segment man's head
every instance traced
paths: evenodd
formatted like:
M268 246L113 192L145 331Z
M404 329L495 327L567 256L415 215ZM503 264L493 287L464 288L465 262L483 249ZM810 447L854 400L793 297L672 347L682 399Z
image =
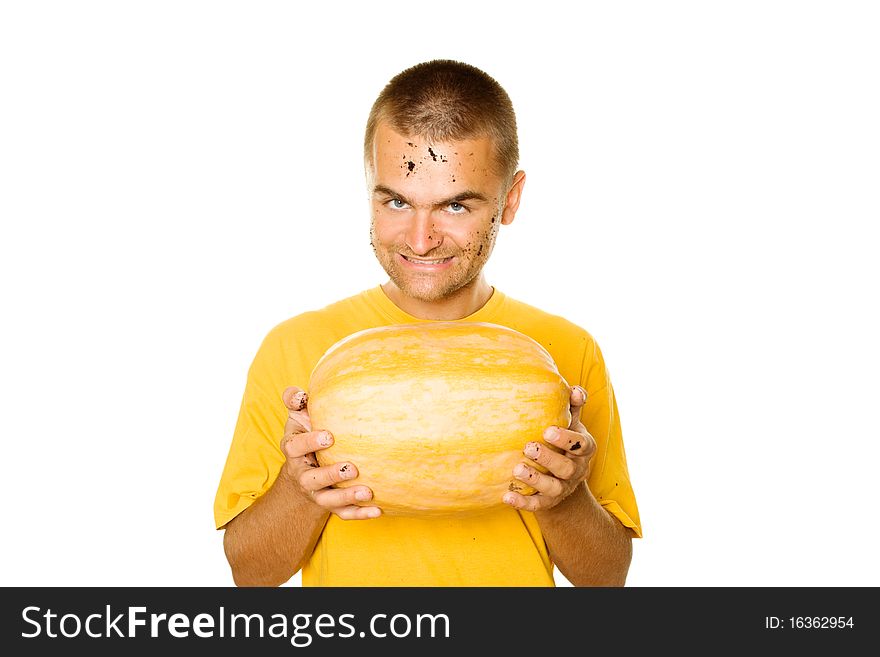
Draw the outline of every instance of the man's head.
M517 171L518 153L515 118L508 95L492 78L471 66L444 60L417 65L400 73L383 89L370 114L365 139L365 162L372 217L371 242L378 259L391 279L386 290L398 304L413 313L433 317L468 314L486 302L491 289L480 274L493 248L500 224L510 224L518 207L525 174Z
M428 143L447 142L484 137L492 140L496 170L508 186L512 181L518 164L519 156L516 120L512 103L506 91L490 76L474 66L451 60L433 60L410 67L392 78L379 95L373 105L367 122L364 144L364 156L367 167L371 166L376 130L380 123L385 123L399 134L421 138Z

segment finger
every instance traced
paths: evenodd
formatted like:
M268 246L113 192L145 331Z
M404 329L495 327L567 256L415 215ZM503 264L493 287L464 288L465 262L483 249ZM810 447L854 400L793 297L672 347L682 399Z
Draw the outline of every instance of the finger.
M538 465L543 467L547 471L559 479L568 480L572 478L577 474L579 469L578 464L571 458L536 442L531 442L526 445L523 453Z
M282 400L285 406L288 410L288 417L285 426L285 434L297 431L312 431L311 422L307 410L308 396L306 392L298 387L293 386L285 389L282 394Z
M513 492L506 492L502 498L505 503L519 510L532 511L532 512L547 508L551 505L551 499L541 495L533 495L525 496L519 493Z
M575 455L589 457L595 452L596 444L592 436L584 430L582 431L575 431L558 427L549 427L543 432L543 437L546 442L565 451Z
M571 387L570 400L571 419L569 428L575 428L580 422L580 417L582 409L586 403L587 399L587 393L585 389L578 385L576 385Z
M280 445L283 453L289 458L294 459L305 456L311 453L325 449L333 444L333 437L328 431L318 431L316 432L296 432L285 434L281 441Z
M365 507L357 506L348 506L334 509L331 511L344 520L361 520L375 518L379 517L382 513L380 507L370 506Z
M307 491L312 492L331 486L340 482L356 478L358 474L357 470L353 464L345 462L321 467L311 468L303 472L300 476L299 482L303 489Z
M563 494L565 490L562 482L557 478L548 474L544 474L535 469L521 463L514 467L513 473L516 478L534 488L537 492L550 497L557 497Z
M315 502L321 506L327 509L335 512L336 509L348 506L359 506L363 503L369 502L373 497L371 489L365 486L351 486L342 488L325 488L314 492L312 496Z
M308 399L307 393L303 390L295 386L292 386L285 389L282 394L282 399L285 405L289 410L296 411L300 411L306 408Z

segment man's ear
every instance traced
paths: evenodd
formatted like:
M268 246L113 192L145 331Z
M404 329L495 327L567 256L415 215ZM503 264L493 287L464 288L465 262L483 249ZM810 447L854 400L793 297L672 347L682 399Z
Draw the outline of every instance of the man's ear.
M522 192L525 182L525 172L521 170L514 175L513 181L505 199L505 203L501 218L501 224L507 225L513 222L520 203Z

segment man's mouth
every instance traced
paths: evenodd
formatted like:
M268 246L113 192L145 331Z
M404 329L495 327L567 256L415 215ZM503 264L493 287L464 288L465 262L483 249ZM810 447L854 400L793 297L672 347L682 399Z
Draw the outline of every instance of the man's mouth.
M452 257L449 257L437 259L425 259L405 256L401 254L401 257L411 263L418 265L423 265L427 266L444 264L452 259Z

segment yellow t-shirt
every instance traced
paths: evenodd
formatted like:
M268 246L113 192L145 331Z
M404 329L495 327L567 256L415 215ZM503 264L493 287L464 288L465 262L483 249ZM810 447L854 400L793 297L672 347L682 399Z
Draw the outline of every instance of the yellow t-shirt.
M534 513L507 508L475 515L445 519L382 516L376 519L344 521L332 514L302 574L303 586L554 586L553 567ZM241 409L214 503L215 526L220 529L271 487L285 459L279 445L287 414L280 395L291 384L306 389L312 369L324 352L337 341L359 330L386 325L425 321L401 311L378 286L317 311L307 312L280 323L267 334L249 369ZM628 472L615 398L600 349L588 332L566 320L510 298L496 290L485 306L461 321L488 322L513 328L535 339L553 356L561 374L570 385L580 384L589 396L580 418L598 444L587 484L598 501L636 536L641 536L640 519Z

